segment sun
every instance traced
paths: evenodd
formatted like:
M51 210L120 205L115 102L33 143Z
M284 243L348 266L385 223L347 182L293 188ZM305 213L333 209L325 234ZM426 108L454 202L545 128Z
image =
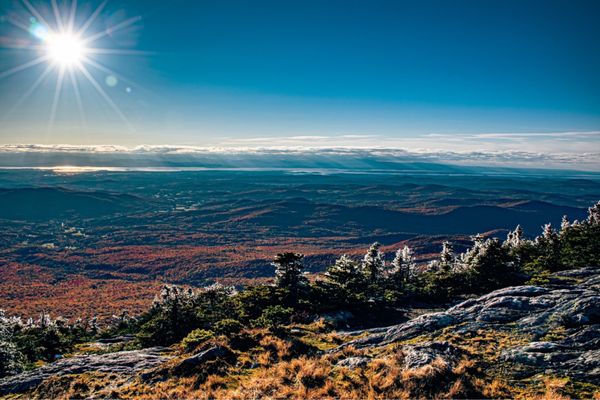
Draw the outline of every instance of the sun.
M59 66L65 68L70 68L80 64L85 58L87 51L84 41L75 34L68 32L60 32L62 33L50 34L45 40L45 50L50 60Z
M29 88L25 89L21 95L8 111L1 112L0 120L14 112L24 103L48 80L55 78L54 93L51 101L48 131L52 130L62 96L73 96L78 109L82 126L86 127L83 93L89 97L90 90L82 91L83 85L91 86L104 101L126 125L131 131L135 131L128 119L111 97L111 93L121 90L129 95L132 91L130 86L140 87L104 64L105 60L113 56L141 56L148 52L108 47L97 47L118 32L136 28L135 24L142 20L141 16L136 16L119 21L108 18L102 23L96 23L104 17L103 11L109 0L104 0L93 10L86 5L86 12L79 15L77 9L79 0L46 0L40 3L51 3L39 9L33 5L31 0L15 0L15 4L23 4L10 13L11 17L6 20L20 31L14 36L0 36L0 48L29 52L33 58L0 73L1 80L42 64L46 64L46 68L41 71ZM71 86L71 91L62 90L67 86ZM0 22L5 17L0 14Z

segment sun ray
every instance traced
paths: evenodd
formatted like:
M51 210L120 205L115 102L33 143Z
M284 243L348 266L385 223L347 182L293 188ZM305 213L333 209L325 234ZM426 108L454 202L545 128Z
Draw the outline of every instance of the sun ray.
M59 102L63 84L65 72L65 68L59 68L58 78L57 79L54 96L52 105L50 118L48 128L49 130L53 127Z
M80 36L84 36L83 35L91 25L106 5L108 0L106 0L101 3L85 22L79 29L77 33L79 37Z
M51 0L51 3L55 18L57 25L59 31L64 31L65 29L60 12L59 8L56 2L56 0Z
M74 92L79 112L82 124L85 128L87 125L85 115L82 98L79 90L79 86L74 73L73 69L69 69L69 74L71 82Z
M40 57L5 71L0 73L0 79L3 79L12 75L40 64L48 60L48 56L40 56Z
M22 0L24 5L26 6L26 7L37 20L48 29L50 30L51 26L48 23L32 4L27 0Z
M16 50L31 51L40 51L44 50L45 47L40 45L35 45L15 44L2 44L1 48L4 49Z
M148 51L138 50L129 50L119 49L97 48L87 48L87 54L97 54L128 55L133 55L131 56L140 55L151 55L156 54Z
M27 91L18 99L16 103L14 103L12 107L4 114L3 119L5 119L23 104L34 92L41 84L54 68L53 64L49 64L46 68Z
M130 130L134 130L132 126L127 118L121 111L118 107L110 97L98 83L93 76L92 76L84 65L80 63L78 66L79 69L100 95L126 124Z
M85 38L86 43L90 43L95 41L103 37L116 32L125 28L141 20L141 16L137 16L128 19L114 26L108 28L100 32L89 37Z
M29 33L30 31L30 27L24 23L21 22L15 19L14 16L12 16L8 18L8 22L14 26L15 26Z
M73 32L75 28L75 21L77 9L77 0L72 0L70 10L68 25L69 32Z

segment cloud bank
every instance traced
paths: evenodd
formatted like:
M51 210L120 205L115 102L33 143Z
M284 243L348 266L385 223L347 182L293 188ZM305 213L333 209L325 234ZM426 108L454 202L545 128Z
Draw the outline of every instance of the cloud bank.
M574 152L542 152L511 150L469 150L461 151L420 148L416 149L381 147L323 146L323 139L328 141L331 137L298 136L284 138L294 144L283 144L275 138L261 138L245 139L246 146L234 145L208 147L164 145L143 145L131 147L108 145L62 145L22 144L0 145L0 168L30 168L66 166L121 167L216 168L333 168L346 169L401 170L410 164L425 163L467 166L541 168L589 171L600 171L600 151ZM353 140L371 140L377 137L370 135L354 135ZM496 134L493 140L508 134ZM487 134L485 140L491 139L491 134ZM589 151L598 147L588 147ZM278 146L268 145L275 142Z
M332 135L310 135L221 138L213 146L173 145L159 145L151 144L127 147L118 145L18 144L0 145L0 167L6 168L49 167L59 166L145 168L155 167L162 168L320 168L361 169L381 170L386 169L401 170L411 163L424 163L469 166L558 169L600 172L600 131L568 131L564 132L494 133L430 133L408 137L392 137L366 133L355 133Z

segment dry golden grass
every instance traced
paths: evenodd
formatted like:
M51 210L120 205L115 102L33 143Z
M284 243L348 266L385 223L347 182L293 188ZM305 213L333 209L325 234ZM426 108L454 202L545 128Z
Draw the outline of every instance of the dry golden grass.
M352 399L370 399L449 398L483 396L482 392L475 391L474 377L470 374L476 369L474 362L465 359L452 365L441 359L437 359L427 365L414 369L403 369L404 357L403 352L393 352L374 357L366 366L352 369L335 365L339 360L354 356L368 356L369 350L358 350L352 347L347 347L335 353L311 357L305 356L291 358L289 341L270 335L265 335L260 340L260 348L269 349L258 353L253 349L254 368L238 364L211 374L201 380L195 375L187 377L170 377L163 381L150 383L139 380L111 379L105 376L89 377L82 375L73 380L52 383L54 398L106 397L128 399L281 399L294 398L331 399L335 398Z
M573 398L578 399L600 399L600 386L589 383L578 381L573 381L567 377L544 376L537 377L527 382L527 385L513 388L514 398L519 399L530 399L532 398L546 400L564 400Z
M274 336L270 335L262 338L260 342L260 346L270 353L273 361L281 360L290 357L290 350L291 346L290 342L284 340ZM266 365L265 363L260 365Z
M404 346L396 345L373 349L358 349L348 346L331 353L316 353L313 347L298 347L305 337L326 343L334 340L335 334L327 333L317 334L310 329L291 336L277 336L265 329L256 329L247 332L251 337L249 346L236 348L224 337L210 339L203 346L221 345L230 347L235 354L232 360L220 363L217 367L191 371L192 375L187 376L175 374L173 367L186 353L166 363L158 370L164 372L153 384L142 380L98 374L55 378L44 385L30 397L75 398L97 397L131 399L279 399L298 398L323 399L372 399L455 398L506 398L564 400L570 396L600 399L600 389L593 385L571 382L565 378L550 377L523 382L514 386L505 381L501 369L492 365L501 349L527 341L503 332L481 331L473 335L460 337L449 332L443 337L465 351L465 356L457 360L439 358L418 368L406 369ZM338 366L338 362L349 357L365 357L368 363L354 368Z
M482 380L478 380L475 382L475 386L482 387L482 391L483 395L487 398L507 398L511 397L511 387L504 382L496 378L494 378L490 383L486 383Z
M567 400L571 398L568 396L564 395L565 388L569 381L568 378L556 378L550 377L545 379L544 380L545 392L541 398L544 400Z
M249 375L238 375L234 384L229 380L209 379L199 387L199 391L211 394L210 398L221 399L235 399L258 398L274 399L287 398L330 398L361 399L433 397L446 398L466 397L481 392L476 392L470 374L474 364L465 359L453 367L441 359L436 359L432 363L416 369L403 369L403 357L400 353L374 359L363 368L354 368L338 367L334 364L340 359L365 353L352 348L345 348L343 354L330 354L313 358L303 356L289 360L284 360L267 367L254 369Z

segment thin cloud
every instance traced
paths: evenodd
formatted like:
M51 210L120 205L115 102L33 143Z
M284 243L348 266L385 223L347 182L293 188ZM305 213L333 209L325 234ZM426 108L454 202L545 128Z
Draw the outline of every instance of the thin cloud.
M520 133L489 133L461 134L432 133L421 135L421 137L430 138L441 138L464 139L507 139L509 140L522 138L527 139L533 138L537 139L546 137L547 138L567 138L571 139L575 137L579 137L587 139L594 138L600 139L600 131L567 131L565 132L542 132Z

